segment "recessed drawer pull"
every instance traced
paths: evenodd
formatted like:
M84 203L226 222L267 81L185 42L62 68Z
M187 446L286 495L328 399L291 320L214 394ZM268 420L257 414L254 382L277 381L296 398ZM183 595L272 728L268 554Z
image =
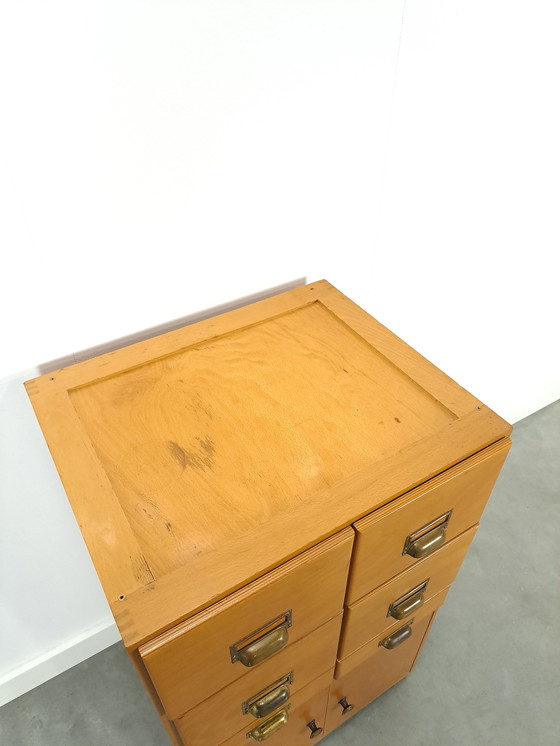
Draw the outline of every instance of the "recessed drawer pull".
M242 704L242 710L243 714L250 714L257 719L265 717L272 713L276 709L284 705L290 699L290 691L289 686L293 681L293 672L290 673L274 682Z
M238 652L238 659L244 666L251 667L257 664L271 656L285 646L288 641L288 629L283 625L273 630Z
M273 655L285 646L288 641L288 629L291 625L291 609L230 647L231 663L238 661L245 666L250 667L254 666Z
M401 620L409 616L419 609L423 604L425 600L424 595L428 583L428 579L421 584L410 591L406 594L390 604L388 609L387 616L390 616L397 620Z
M411 621L388 636L378 643L379 645L384 647L389 650L391 650L397 647L407 640L412 634Z
M265 717L279 707L285 704L289 700L290 692L288 685L283 685L261 698L261 699L249 706L249 712L256 718L260 718Z
M286 725L288 721L288 713L287 709L284 709L260 725L251 730L247 735L257 741L264 741Z
M438 518L409 535L406 539L403 550L403 554L407 554L415 558L423 558L437 549L446 541L446 529L448 525L452 511L449 512Z

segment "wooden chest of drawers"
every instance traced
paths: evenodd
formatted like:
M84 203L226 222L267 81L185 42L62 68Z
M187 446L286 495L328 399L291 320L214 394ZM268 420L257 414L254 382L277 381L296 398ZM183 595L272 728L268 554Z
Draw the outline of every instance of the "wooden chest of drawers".
M434 617L463 560L510 445L510 426L324 280L27 382L26 387L132 661L150 693L173 744L185 746L233 746L266 740L278 746L297 746L322 737L410 672Z

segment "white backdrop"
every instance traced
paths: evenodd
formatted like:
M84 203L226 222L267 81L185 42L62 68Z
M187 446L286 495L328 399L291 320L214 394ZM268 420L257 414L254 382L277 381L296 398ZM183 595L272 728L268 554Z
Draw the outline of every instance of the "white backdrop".
M555 1L487 0L203 0L28 2L0 2L0 248L2 256L0 402L0 475L3 501L0 696L7 700L119 638L21 383L43 363L301 278L328 279L502 415L514 422L560 397L556 258L560 242L558 215L560 171L558 85L560 25Z

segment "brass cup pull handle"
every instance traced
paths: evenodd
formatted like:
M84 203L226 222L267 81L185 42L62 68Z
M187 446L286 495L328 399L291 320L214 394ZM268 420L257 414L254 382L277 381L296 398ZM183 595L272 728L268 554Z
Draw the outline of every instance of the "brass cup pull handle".
M232 663L239 661L245 666L252 667L271 656L285 646L288 642L288 630L292 623L292 611L288 610L236 643L230 646L230 654Z
M290 699L290 692L288 684L283 684L249 705L248 712L256 718L261 718L265 717L279 707L283 706Z
M410 544L406 553L415 558L423 558L438 548L444 543L446 538L445 527L440 526L436 528L412 542Z
M317 726L316 722L313 718L306 726L311 730L310 738L314 738L320 736L323 732L323 728Z
M288 641L288 629L286 625L282 625L272 630L237 652L237 658L245 667L252 667L271 656L284 647Z
M410 534L406 539L403 550L403 554L407 554L415 558L423 558L437 549L446 541L446 530L452 514L452 509L450 511Z
M287 708L279 712L260 725L251 730L247 735L257 741L264 741L286 725L288 721L288 713Z
M408 597L398 604L392 604L389 608L389 615L395 619L401 620L409 616L418 610L424 604L424 589Z
M407 640L412 634L411 621L382 640L379 644L389 650L391 650L397 647Z

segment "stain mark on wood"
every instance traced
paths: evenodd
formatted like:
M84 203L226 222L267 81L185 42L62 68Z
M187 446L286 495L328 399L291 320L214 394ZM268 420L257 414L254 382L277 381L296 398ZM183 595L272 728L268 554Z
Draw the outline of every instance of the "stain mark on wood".
M168 449L173 458L177 461L183 470L187 467L202 470L213 468L215 459L215 447L213 442L208 436L204 438L198 437L196 439L199 449L188 450L182 447L174 441L168 441L167 444Z
M130 560L132 568L133 574L137 581L142 584L145 583L146 575L149 574L149 576L153 578L153 574L144 556L130 556Z
M205 415L209 420L213 420L213 415L211 406L207 403L204 402L200 394L197 392L192 398L191 404L191 408L195 413L198 417L201 414Z
M168 441L167 444L168 449L171 455L177 462L183 471L187 467L187 453L176 442L172 441Z

